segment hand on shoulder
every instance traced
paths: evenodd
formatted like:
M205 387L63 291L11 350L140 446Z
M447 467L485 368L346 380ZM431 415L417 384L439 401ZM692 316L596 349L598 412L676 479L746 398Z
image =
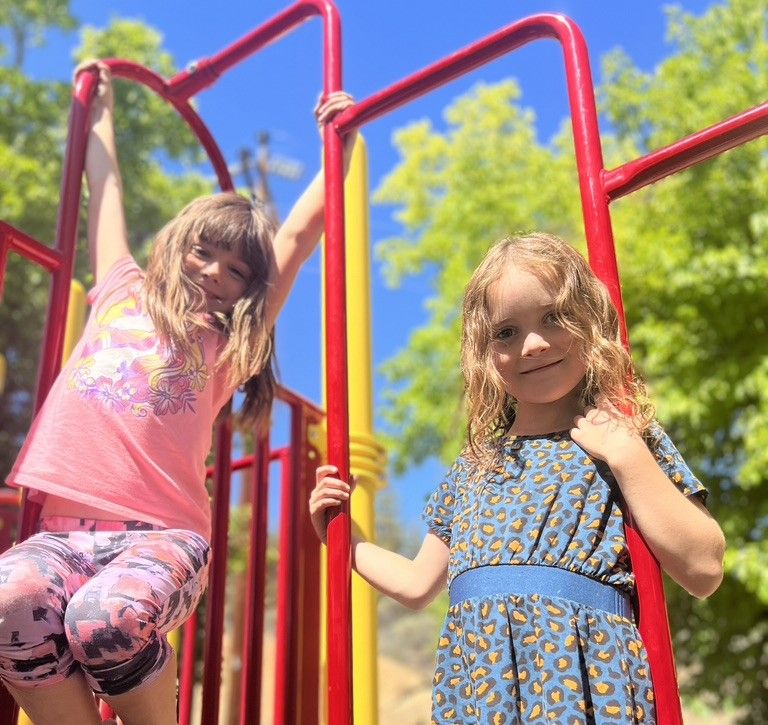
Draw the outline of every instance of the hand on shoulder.
M622 462L647 450L639 428L631 416L626 415L608 400L604 398L597 401L597 405L587 407L582 415L576 416L570 433L572 439L592 457L602 460L609 464Z

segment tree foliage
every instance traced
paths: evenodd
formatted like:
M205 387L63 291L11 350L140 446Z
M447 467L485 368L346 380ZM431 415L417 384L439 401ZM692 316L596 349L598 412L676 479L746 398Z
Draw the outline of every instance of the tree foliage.
M649 381L660 419L711 491L710 506L728 536L727 577L719 592L705 603L693 600L672 584L668 597L679 662L692 676L686 679L687 691L720 703L727 701L743 708L748 722L768 722L764 685L768 675L768 548L768 335L768 144L764 138L619 201L612 212L634 358ZM407 275L427 274L432 281L428 323L413 333L406 348L385 364L383 371L390 385L383 415L392 433L395 462L401 468L435 455L449 461L461 444L461 383L458 369L459 305L470 272L493 240L520 230L543 229L584 244L569 127L547 144L537 140L534 113L521 107L518 86L512 80L494 86L479 86L446 110L444 131L422 121L399 131L395 140L403 159L377 192L378 201L397 205L403 235L378 245L388 281L395 285ZM608 168L660 147L764 101L768 94L768 13L764 0L731 0L696 18L676 9L668 10L669 57L650 73L639 71L620 50L604 59L601 110L612 131L603 138Z
M71 89L69 77L60 81L35 81L26 76L22 65L12 62L0 68L0 218L48 245L53 241ZM133 250L143 259L147 239L187 201L210 190L210 184L190 167L200 159L195 140L175 112L147 91L135 85L116 80L116 126L121 168L124 179L126 213ZM5 391L0 397L0 475L7 472L28 428L48 289L47 274L13 254L8 261L5 296L0 307L0 350L8 359L8 378ZM134 21L114 20L107 29L83 28L75 58L122 57L138 60L166 76L175 73L175 62L163 48L163 38L154 30ZM65 29L75 26L67 2L7 0L0 3L0 20L13 31L13 35L40 43L51 28ZM83 237L86 226L82 223L76 274L87 286L91 281ZM181 165L181 174L170 174L163 168L169 158Z

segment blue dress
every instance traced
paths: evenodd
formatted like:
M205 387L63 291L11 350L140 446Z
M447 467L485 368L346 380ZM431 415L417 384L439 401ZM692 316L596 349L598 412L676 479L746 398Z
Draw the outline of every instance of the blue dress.
M433 688L432 723L452 723L577 725L592 723L655 723L653 693L646 654L634 621L566 599L537 595L498 595L466 599L449 608L439 640ZM623 528L618 485L607 466L590 458L565 432L544 435L509 437L504 446L502 463L490 471L482 471L460 456L430 498L423 515L429 529L449 546L448 585L460 573L477 567L522 564L556 567L582 574L632 594L635 585ZM706 498L706 492L662 429L654 427L649 445L662 469L685 495Z

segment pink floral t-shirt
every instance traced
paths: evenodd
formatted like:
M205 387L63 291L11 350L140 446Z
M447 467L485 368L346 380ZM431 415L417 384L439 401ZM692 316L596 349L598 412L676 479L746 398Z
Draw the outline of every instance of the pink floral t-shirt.
M102 282L90 291L91 314L82 337L51 390L8 477L7 484L31 488L33 499L50 494L115 513L115 519L140 520L170 528L185 528L210 537L210 502L205 486L205 461L211 447L212 428L217 414L233 393L225 371L214 364L225 339L212 330L197 330L192 355L184 355L160 342L150 317L143 309L141 290L145 275L130 256L117 261Z

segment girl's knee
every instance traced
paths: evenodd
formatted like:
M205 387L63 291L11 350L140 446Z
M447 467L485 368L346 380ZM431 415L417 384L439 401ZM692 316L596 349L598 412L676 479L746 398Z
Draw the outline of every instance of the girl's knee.
M103 596L101 591L84 587L70 600L64 615L64 631L75 659L87 668L130 660L145 649L152 642L157 639L155 613L144 608L140 602L127 600L121 596Z
M4 619L19 611L29 611L43 607L55 607L63 609L63 601L56 581L52 581L50 577L45 577L34 563L21 560L13 563L13 571L0 570L0 618Z

